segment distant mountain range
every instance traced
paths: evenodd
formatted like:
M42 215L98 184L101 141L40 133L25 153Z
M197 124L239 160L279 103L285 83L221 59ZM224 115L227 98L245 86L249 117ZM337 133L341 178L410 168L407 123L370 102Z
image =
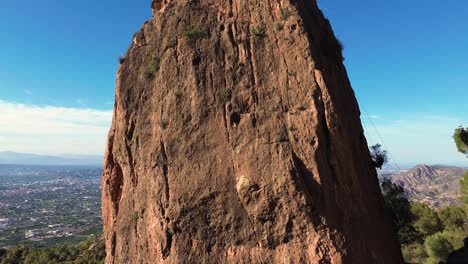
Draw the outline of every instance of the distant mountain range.
M460 191L459 181L467 170L459 167L443 166L438 165L432 166L422 165L418 165L407 171L385 176L391 179L391 181L398 185L403 187L411 200L422 202L434 208L442 208L450 205L459 203Z
M97 166L101 166L103 162L103 156L95 155L66 155L56 156L46 155L42 155L23 153L19 153L8 151L0 152L0 164L32 165L82 165Z

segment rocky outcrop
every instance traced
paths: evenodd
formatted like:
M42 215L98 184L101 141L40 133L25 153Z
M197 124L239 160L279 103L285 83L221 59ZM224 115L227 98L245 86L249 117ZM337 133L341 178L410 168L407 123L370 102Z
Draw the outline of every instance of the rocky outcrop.
M359 118L360 113L342 61L341 44L335 39L329 23L312 0L304 1L174 0L165 1L166 5L134 35L134 40L118 70L114 116L109 136L102 181L103 214L108 263L402 263L401 252L392 226L385 218L382 198Z
M405 192L411 200L425 203L429 206L438 209L444 208L450 205L460 205L460 180L463 176L466 170L460 167L436 166L418 165L405 172L401 172L397 174L389 176L389 179L394 183L404 188Z

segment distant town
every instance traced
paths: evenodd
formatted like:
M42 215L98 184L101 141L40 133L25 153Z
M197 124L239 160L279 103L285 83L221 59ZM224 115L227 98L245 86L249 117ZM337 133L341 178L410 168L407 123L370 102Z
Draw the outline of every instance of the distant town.
M16 245L30 245L36 247L45 247L62 244L66 242L76 242L84 240L93 235L99 235L102 231L101 206L100 199L101 195L100 184L101 168L95 167L71 166L38 166L0 165L0 247L10 247Z

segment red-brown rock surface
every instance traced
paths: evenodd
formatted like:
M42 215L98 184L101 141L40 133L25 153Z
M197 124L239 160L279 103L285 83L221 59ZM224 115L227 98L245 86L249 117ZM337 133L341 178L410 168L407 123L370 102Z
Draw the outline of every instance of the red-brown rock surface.
M360 113L342 61L341 46L335 38L329 24L313 1L228 0L173 0L168 2L137 34L118 70L114 118L109 137L102 182L103 192L103 212L108 263L401 263L402 259L397 240L391 226L384 216L383 202L359 118Z

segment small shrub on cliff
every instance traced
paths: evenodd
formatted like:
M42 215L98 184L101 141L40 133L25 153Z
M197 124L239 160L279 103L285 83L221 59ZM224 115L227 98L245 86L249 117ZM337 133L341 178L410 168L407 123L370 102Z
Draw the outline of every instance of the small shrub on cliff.
M152 62L148 65L144 74L145 78L149 80L150 79L154 78L155 74L159 69L159 60L153 60L153 62Z
M287 20L293 13L289 8L281 8L280 11L281 19L283 20Z
M119 56L118 59L119 64L123 64L125 61L125 57L123 56Z
M344 49L344 46L342 42L338 39L336 39L336 45L337 49L336 54L338 55L336 55L340 61L344 61L344 58L342 54Z
M162 117L160 119L159 125L160 123L160 127L163 129L166 129L169 124L168 120L166 118Z
M250 33L259 38L263 38L267 36L266 34L266 30L265 27L252 27Z
M174 90L173 93L176 99L178 99L182 97L183 96L183 92L181 90L177 89L178 90Z
M206 39L210 38L210 32L205 28L199 26L195 26L191 28L190 28L185 31L184 32L184 36L188 37L190 39Z
M231 100L232 94L231 90L226 88L227 89L224 89L220 92L220 96L223 103L226 103Z
M275 24L275 30L280 31L284 28L284 24L279 22L278 22L276 23Z
M300 111L305 111L307 108L305 106L301 105L297 107L297 110Z
M322 50L324 54L324 55L330 58L335 58L339 60L340 61L344 61L344 58L342 54L344 47L342 43L339 39L335 39L333 38L335 37L331 36L329 38L325 38L321 40Z
M138 221L139 217L139 213L138 212L134 212L134 217L133 215L134 221Z
M372 159L372 163L375 168L381 169L384 164L387 163L388 160L387 155L387 151L385 150L381 150L381 146L380 144L376 144L376 145L370 147L370 152Z

